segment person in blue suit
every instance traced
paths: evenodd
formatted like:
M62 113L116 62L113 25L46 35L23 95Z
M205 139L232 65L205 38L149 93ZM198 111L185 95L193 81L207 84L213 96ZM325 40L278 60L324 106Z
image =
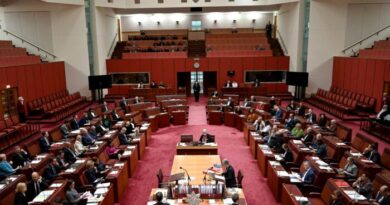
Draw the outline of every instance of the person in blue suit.
M283 112L280 108L279 106L275 105L274 108L275 112L274 117L277 121L281 121L283 118Z
M42 132L42 135L40 139L39 138L39 143L41 151L42 152L48 152L51 146L51 143L49 138L49 134L46 130L45 132Z
M6 155L4 154L0 154L0 179L3 179L10 175L14 174L16 170L14 169L13 168L8 161L7 162Z
M315 178L315 174L314 171L309 164L308 160L307 162L306 160L304 163L303 161L303 166L305 170L302 174L301 172L301 178L303 183L308 184L313 184Z

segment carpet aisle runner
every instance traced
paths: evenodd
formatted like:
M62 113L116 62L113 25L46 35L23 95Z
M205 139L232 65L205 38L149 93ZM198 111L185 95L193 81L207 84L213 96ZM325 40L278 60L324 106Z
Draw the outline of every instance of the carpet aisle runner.
M145 152L144 158L139 163L135 175L129 179L128 186L122 199L120 204L133 205L142 205L146 204L152 188L157 188L157 182L156 173L160 167L163 171L164 175L169 175L176 149L176 144L179 140L179 136L186 133L194 135L194 139L198 139L204 127L209 131L216 136L216 141L218 144L218 152L222 159L227 157L235 169L236 173L240 168L244 176L243 183L244 191L248 205L272 205L277 204L266 182L258 168L256 162L250 152L249 148L245 143L243 137L243 133L234 128L223 126L213 126L207 125L207 121L205 112L206 98L201 98L200 102L196 103L190 98L189 103L190 108L188 125L180 126L173 126L158 130L152 137L152 142L148 147Z

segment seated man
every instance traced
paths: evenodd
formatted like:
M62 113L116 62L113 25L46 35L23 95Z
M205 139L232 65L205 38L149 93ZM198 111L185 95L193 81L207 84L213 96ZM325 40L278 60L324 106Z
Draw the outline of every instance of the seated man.
M279 129L281 130L277 130L274 134L271 134L268 140L268 145L273 151L277 153L283 153L282 146L284 142L284 135L289 131L285 129Z
M120 117L119 116L118 114L117 114L115 109L113 109L113 111L111 113L111 117L112 121L116 122L124 120Z
M84 146L88 146L93 144L95 143L95 139L91 136L89 134L87 130L88 129L82 128L80 130L80 134L82 137L82 143Z
M219 94L217 90L216 90L212 92L211 96L212 98L216 98L219 97Z
M234 87L233 86L232 80L231 82L229 79L225 85L225 87L230 88Z
M102 163L98 157L93 157L92 160L94 163L95 168L97 172L98 177L103 177L111 170L106 167L106 164Z
M39 143L41 151L41 152L45 153L48 152L51 147L51 143L49 137L49 133L47 131L43 131L45 132L42 132L41 138L39 139Z
M46 167L44 171L44 175L43 175L45 179L49 181L53 181L58 175L60 172L60 167L57 160L54 158L53 157L50 161L50 162Z
M311 148L316 149L319 147L318 141L322 140L322 135L319 133L318 133L313 141L312 146L311 144Z
M378 151L378 143L374 143L372 144L371 144L364 150L363 155L369 160L370 160L379 165L381 164L381 157Z
M106 101L105 100L101 106L101 112L104 113L109 112L108 106Z
M156 205L170 205L167 203L163 203L162 200L163 200L163 196L162 192L157 192L155 196L157 203L153 204Z
M120 145L130 145L131 143L131 139L128 138L126 134L126 129L124 126L120 131L118 135L119 141L120 141Z
M348 157L347 160L347 164L342 168L338 169L338 172L345 175L347 179L355 179L357 178L358 170L357 166L355 165L352 157Z
M306 130L306 132L304 136L303 137L302 141L306 144L311 144L313 142L314 136L313 132L312 127L308 127Z
M253 126L255 131L259 132L265 127L265 123L262 117L263 116L258 116L258 117L254 122L252 125Z
M371 198L373 189L372 184L368 177L364 173L352 184L353 188L355 188L358 193L364 196L368 199L370 199Z
M56 159L61 170L65 169L67 168L69 164L65 158L65 155L63 150L60 150L56 158Z
M88 113L86 112L84 112L82 118L80 119L78 123L79 127L83 127L90 123L89 116L88 118Z
M283 156L282 154L283 162L292 162L293 160L293 154L290 149L288 145L289 144L284 143L282 146L282 148L284 151Z
M383 123L386 116L390 114L390 110L388 109L388 105L383 105L382 109L379 111L375 119L377 122L382 123Z
M389 187L386 185L382 185L379 190L373 201L373 204L376 205L386 205L390 204L390 194Z
M319 127L324 128L326 125L326 119L325 114L321 113L317 124L318 124Z
M302 125L299 123L297 123L294 128L293 128L291 132L292 136L296 139L300 139L304 136L304 132L302 128Z
M287 105L286 109L289 111L295 111L296 110L296 106L294 100L293 100Z
M326 129L330 132L335 133L337 129L336 119L335 121L334 119L330 121L330 126L327 126Z
M273 116L275 120L280 122L283 118L283 112L280 108L279 106L275 105L274 108L274 116Z
M305 114L305 119L307 123L316 124L316 116L313 112L312 109L309 109L307 114Z
M9 162L7 161L6 156L5 154L0 154L0 179L3 179L10 175L14 174L16 171L16 169L13 169L13 168Z
M89 130L88 134L94 139L98 139L99 136L100 138L100 132L99 134L96 130L96 127L92 125Z
M31 176L32 180L27 184L27 190L26 195L28 200L30 201L34 199L39 193L45 190L48 186L48 185L44 179L40 176L38 172L33 172Z
M289 116L289 118L285 120L285 128L289 130L293 129L295 127L298 122L295 118L294 113L290 113Z
M74 130L78 130L80 128L78 120L78 115L74 115L70 121L69 121L71 129Z
M86 164L86 171L85 169L84 174L88 182L88 184L93 185L98 182L98 174L93 161L92 160L88 160Z
M224 168L224 172L222 174L225 178L225 184L227 188L229 188L236 187L237 185L235 174L234 168L232 167L227 159L223 159L225 160L222 160L222 167Z
M232 111L234 108L234 103L231 97L229 97L227 102L226 103L226 108L230 111Z
M134 104L138 104L142 102L141 101L138 96L135 96L134 100Z
M65 161L70 164L75 162L77 160L77 156L75 152L71 149L71 144L68 142L67 141L64 145L63 149Z
M98 138L100 135L100 137L102 136L109 131L109 129L103 126L103 125L102 121L98 121L98 123L96 125L96 130Z
M258 132L263 136L267 136L269 135L272 128L271 125L270 121L266 120L268 121L265 121L264 125Z
M317 156L321 159L323 159L327 157L327 146L323 141L322 139L318 139L317 142L317 147L316 152L315 152Z
M92 108L89 108L87 113L88 117L88 120L91 120L98 117L94 111L93 112Z
M126 131L126 135L128 135L134 133L134 131L136 127L135 123L134 122L133 118L131 118L130 121L126 121L125 125Z
M314 183L315 175L313 168L312 169L308 161L304 161L303 164L304 172L301 173L300 176L301 174L301 179L304 184L312 184Z
M151 85L150 83L150 88L158 88L158 85L154 82L156 81L152 81Z
M214 139L212 139L212 135L208 134L206 129L203 129L202 134L200 137L199 142L202 143L209 143L214 142Z
M12 162L12 166L15 168L19 167L23 167L24 165L30 161L29 156L27 152L20 148L20 146L15 146L15 150L11 158Z
M304 116L305 114L305 107L304 107L302 102L300 102L298 107L297 107L295 111L298 116Z
M67 120L65 120L63 124L60 126L60 130L62 135L64 139L68 139L67 138L69 134L69 130L67 125L69 121Z
M123 97L119 104L120 104L121 109L126 113L127 111L128 102L126 98L124 97Z
M249 99L245 98L243 103L243 107L251 107L251 102L247 100Z

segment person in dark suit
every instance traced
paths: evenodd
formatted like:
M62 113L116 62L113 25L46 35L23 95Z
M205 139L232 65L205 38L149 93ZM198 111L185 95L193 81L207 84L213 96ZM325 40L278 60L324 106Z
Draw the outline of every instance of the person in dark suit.
M151 85L150 83L150 88L158 88L158 85L154 82L156 81L152 81Z
M279 106L275 105L274 108L275 112L274 116L275 120L280 121L283 119L283 112L280 108Z
M119 133L118 136L120 143L120 145L129 145L131 144L131 140L127 137L126 133L126 129L124 126Z
M203 129L202 134L200 137L199 142L202 143L209 143L213 142L212 135L208 134L206 129Z
M227 159L225 159L222 161L222 165L225 171L221 174L225 177L225 184L227 188L229 188L236 187L237 185L235 174L234 168L232 167Z
M45 132L42 132L42 135L40 139L39 138L39 143L41 151L41 152L45 153L48 152L51 146L51 143L49 138L49 134L46 130Z
M292 100L287 106L287 110L290 111L295 111L296 110L296 106L294 100Z
M377 122L381 123L385 122L384 121L385 116L386 116L390 114L390 110L388 109L388 105L383 105L382 109L379 111L375 119Z
M269 139L268 140L268 145L273 151L277 153L283 153L282 146L284 142L283 137L286 133L287 131L282 129L277 131L276 132L276 133L270 135Z
M298 107L296 108L296 112L298 116L304 116L305 114L305 107L304 107L302 102L300 102Z
M86 164L86 171L85 169L84 174L88 182L88 184L89 184L93 185L96 181L98 178L98 174L94 165L94 162L92 160L88 160Z
M327 147L325 143L324 143L322 139L318 140L317 141L317 145L318 147L316 151L316 154L319 158L323 159L327 157Z
M302 141L306 144L310 144L312 143L314 138L314 134L312 128L313 127L308 127L306 130L306 132L303 138L302 137Z
M69 164L65 158L65 154L63 150L60 150L57 157L56 158L56 159L61 170L65 169L67 168Z
M162 202L163 198L163 196L162 192L157 192L155 195L156 200L157 202L153 205L170 205L168 203L164 203Z
M372 195L373 187L371 182L364 172L352 185L354 189L355 188L358 193L364 196L369 199L370 199Z
M253 87L260 87L260 83L259 79L256 78L254 82L253 83Z
M89 130L88 133L92 138L96 140L96 138L97 140L99 136L100 138L100 132L99 134L96 130L96 127L92 125Z
M107 102L104 101L102 105L101 106L101 112L104 113L109 112L108 105L107 107Z
M136 127L134 123L134 121L132 117L129 122L128 120L125 124L126 131L126 135L128 135L134 133L134 131Z
M14 200L14 205L28 205L28 199L26 195L27 189L27 187L25 183L23 182L21 182L16 185L16 192Z
M372 199L374 205L386 205L390 204L390 193L389 189L387 185L382 185L379 190L377 194L373 200Z
M32 178L32 179L27 185L27 191L26 193L28 201L30 201L34 199L40 192L45 190L48 186L48 185L45 181L38 173L39 172L33 172L31 176Z
M335 190L331 196L331 199L328 204L331 205L342 205L344 204L341 197L342 195L340 190Z
M117 114L117 113L115 109L113 109L111 113L111 117L112 121L116 122L124 120Z
M199 94L201 89L200 85L198 81L196 81L193 86L193 90L195 99L195 102L198 102L199 100Z
M88 132L85 128L81 128L80 131L80 133L82 137L82 143L84 146L88 146L93 144L95 143L95 139L90 136Z
M213 91L213 93L211 95L212 98L215 98L219 97L219 94L217 90Z
M20 96L18 99L17 108L18 113L19 117L19 121L22 123L25 123L26 119L26 109L24 105L24 101L23 97Z
M135 96L134 100L134 104L138 104L142 102L141 101L138 96Z
M233 82L229 80L228 80L226 84L225 83L225 87L230 88L234 87L233 86Z
M119 104L120 104L121 109L126 113L127 113L127 109L128 103L127 99L124 97L123 97Z
M63 147L64 157L66 162L72 164L70 163L74 163L77 159L77 156L75 152L71 149L71 144L69 143L65 143L65 146Z
M381 164L381 157L378 151L378 143L374 143L372 144L371 144L364 150L363 155L369 160L370 160L379 165Z
M290 149L288 145L289 144L284 143L282 146L282 148L284 151L284 153L282 155L284 162L292 162L293 160L293 154Z
M102 121L98 121L98 123L96 125L96 132L98 137L102 136L108 132L108 128L104 127Z
M305 171L302 173L301 174L301 178L303 183L308 184L313 184L315 178L315 174L314 171L309 164L308 160L303 162L303 167Z
M82 117L78 122L79 129L81 127L83 127L90 122L88 118L88 113L86 112L84 112Z
M234 103L232 99L230 98L232 97L229 97L227 102L226 103L226 108L230 111L234 110Z
M320 114L318 121L318 123L317 123L319 127L323 128L326 127L326 119L325 114L321 113L323 114Z
M312 111L312 109L309 109L307 114L305 116L306 123L316 124L316 116Z
M44 171L44 173L43 177L48 181L52 181L57 177L60 172L60 167L57 160L54 158L52 158L50 162L46 167Z
M110 129L111 127L111 123L112 123L108 116L109 115L104 114L101 120L102 124L105 128Z
M62 135L63 138L66 139L67 139L67 138L69 134L69 130L67 125L69 122L70 121L66 120L64 122L60 127L60 131Z
M71 129L74 130L76 130L80 128L78 120L78 116L76 115L74 115L70 121L69 121Z
M251 107L251 102L247 100L249 99L245 98L243 103L243 107Z
M15 146L15 148L14 152L11 157L12 163L13 168L22 167L26 164L25 163L29 162L29 156L27 152L20 148L20 146Z
M92 158L92 160L94 163L95 168L97 172L97 176L100 177L104 177L110 169L107 168L106 164L102 163L99 159L99 158L95 156L95 157Z
M270 111L272 114L275 104L276 106L276 101L274 96L271 96L270 101L269 99Z
M91 121L93 119L98 117L94 111L91 109L93 108L89 108L87 112L88 120Z
M289 130L293 129L298 122L295 118L294 113L290 113L289 116L289 118L285 120L285 128Z

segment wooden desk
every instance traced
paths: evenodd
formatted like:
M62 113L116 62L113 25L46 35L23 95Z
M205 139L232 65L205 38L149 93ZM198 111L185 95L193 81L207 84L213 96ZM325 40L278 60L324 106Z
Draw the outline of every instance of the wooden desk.
M257 151L258 145L263 143L263 141L260 135L256 132L250 132L249 140L249 144L251 152L254 158L257 159Z
M88 200L87 204L92 203L100 205L111 205L115 204L114 187L112 184L108 186L110 187L105 187L99 188L95 191L94 196L93 198L88 199ZM96 194L96 192L100 189L101 189L105 191L104 193L100 194ZM100 201L98 201L94 200L101 197L103 197L104 198Z
M35 197L33 201L28 204L50 205L52 204L59 198L61 199L65 197L65 189L67 182L66 180L55 180L50 186L39 194L39 195ZM44 191L53 191L53 192L50 196L46 197L43 202L39 202L39 201L34 202L34 200L36 200L42 196ZM58 185L58 187L56 186L53 185Z
M172 120L172 124L175 125L185 125L186 123L186 112L184 111L173 111L171 112Z
M13 175L8 177L0 182L0 186L2 186L2 188L0 188L0 205L10 205L14 203L15 193L16 185L21 182L25 182L27 180L26 179L25 175L21 174L19 175Z
M85 151L83 156L91 158L96 157L100 159L100 161L102 161L104 162L106 158L105 157L105 149L107 145L107 143L102 141L96 141L94 145L91 146Z
M351 204L358 205L366 205L370 204L368 200L357 201L353 199L352 199L343 191L348 190L354 190L348 183L343 180L335 179L328 179L321 193L321 199L325 202L323 203L328 204L331 199L331 194L336 190L340 190L342 194L342 197L344 204L349 205L353 205Z
M235 127L235 115L237 115L233 112L225 112L224 115L224 124L227 126L231 127Z
M235 125L237 126L235 126L239 131L243 131L243 128L245 121L246 123L247 117L246 115L241 115L235 114Z
M281 200L282 186L283 183L290 183L290 178L286 176L281 176L277 173L280 171L286 171L281 164L275 164L274 165L275 161L268 161L267 168L268 178L267 183L271 190L277 202L280 202Z
M178 143L176 147L177 152L175 153L178 155L217 155L218 153L218 147L216 143L207 143L203 145L194 145L191 143Z
M245 123L243 126L244 139L247 145L249 145L249 137L251 130L252 132L252 127L253 129L252 123Z
M52 154L39 154L41 155L37 155L30 163L30 164L25 166L20 169L20 172L26 176L28 181L29 179L30 181L32 172L36 171L37 172L41 175L43 175L44 169L46 166L50 161L53 156Z
M147 123L143 124L140 128L140 132L145 134L145 142L146 146L150 144L152 139L152 130L150 124Z
M263 145L259 144L257 147L257 160L258 166L264 177L265 177L269 176L267 174L267 165L269 160L275 160L275 157L271 149L268 145Z
M145 149L146 146L145 133L140 133L140 135L136 138L134 138L131 142L131 144L136 145L138 149L137 148L138 152L138 159L141 160L143 156Z
M208 112L208 120L210 125L222 125L222 120L223 112L219 111L212 111Z
M293 154L294 159L294 163L299 164L301 164L304 160L306 156L309 156L314 154L314 151L306 146L302 141L298 140L290 140L288 143L289 146Z
M234 94L238 94L240 100L244 100L246 98L250 99L250 96L255 95L265 95L267 91L266 87L262 86L256 88L252 87L246 87L228 88L222 88L221 91L222 95Z
M129 97L134 97L136 96L143 97L145 101L155 101L157 95L171 95L175 94L175 91L171 88L135 88L129 90Z
M127 163L126 161L121 161L123 162L119 162L115 163L110 171L107 175L106 180L112 184L114 188L114 198L116 203L120 203L119 202L123 195L125 190L127 187L128 177L129 179Z
M303 195L297 186L292 184L283 184L282 187L282 192L281 201L282 205L300 205L300 202L296 200L295 196L300 197L300 196L303 197ZM314 205L313 203L312 205Z
M321 160L317 157L307 156L306 159L309 163L310 165L313 169L316 176L314 183L313 183L315 186L322 187L329 178L331 178L335 177L337 173L331 168L329 167L331 169L321 169L321 166L315 161L319 160L323 162L322 160Z
M74 180L76 185L83 185L82 180L81 182L80 176L82 176L85 170L85 165L87 161L87 159L83 158L85 159L79 159L74 163L69 166L66 170L60 173L60 176L66 179L70 179Z
M215 164L221 164L221 160L219 155L175 155L171 171L171 175L176 173L180 173L184 171L183 170L179 168L182 167L186 169L187 169L189 176L190 174L191 180L191 184L203 184L203 180L204 176L203 172Z
M350 146L346 144L341 140L337 137L333 136L325 136L324 138L323 136L323 140L327 145L327 147L328 157L339 162L346 151L348 151L352 148Z
M138 162L138 147L136 146L121 146L120 148L124 151L120 159L122 161L126 161L126 165L128 170L128 173L129 177L135 176L134 175Z
M348 156L353 158L355 163L358 168L358 175L359 177L362 173L366 173L368 177L372 180L373 180L376 174L382 171L382 167L374 163L366 162L364 161L368 159L353 150L353 151L352 155L351 152L345 152L344 155L341 160L339 165L340 167L344 167L346 165Z

